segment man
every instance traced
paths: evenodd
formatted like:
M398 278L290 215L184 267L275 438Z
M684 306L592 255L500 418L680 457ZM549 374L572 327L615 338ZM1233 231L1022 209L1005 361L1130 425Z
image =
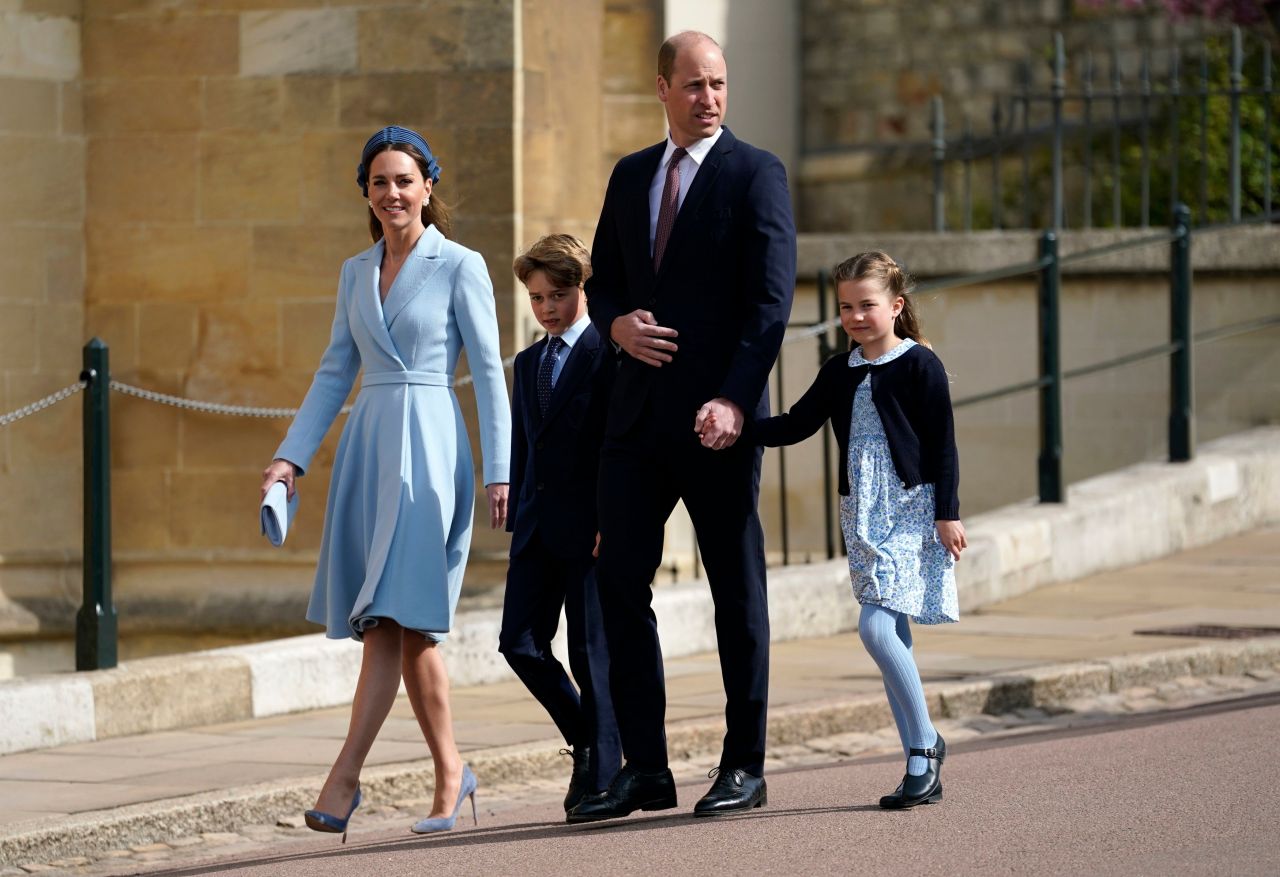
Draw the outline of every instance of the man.
M658 52L657 98L664 104L670 132L666 141L619 160L609 183L593 247L593 275L586 288L590 315L599 332L621 348L622 360L610 402L600 468L600 541L597 577L611 661L610 680L625 762L604 795L587 798L569 813L569 822L585 822L677 806L674 782L667 764L663 665L652 603L651 581L661 559L665 521L682 498L693 523L716 608L716 626L725 691L727 734L714 785L694 808L698 816L744 811L767 803L763 774L769 638L762 532L757 511L761 450L737 442L746 416L767 416L767 381L789 317L795 278L795 235L784 168L775 156L737 140L722 124L727 102L727 67L719 46L705 34L687 31L669 39Z

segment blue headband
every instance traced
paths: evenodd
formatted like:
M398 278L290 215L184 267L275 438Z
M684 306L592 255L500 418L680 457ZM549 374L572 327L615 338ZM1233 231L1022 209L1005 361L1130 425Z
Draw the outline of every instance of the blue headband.
M441 171L425 139L413 130L397 126L388 126L375 133L367 142L363 148L361 162L357 168L356 180L366 198L368 194L368 168L373 156L388 144L404 144L414 146L427 161L428 176L434 185L439 179Z

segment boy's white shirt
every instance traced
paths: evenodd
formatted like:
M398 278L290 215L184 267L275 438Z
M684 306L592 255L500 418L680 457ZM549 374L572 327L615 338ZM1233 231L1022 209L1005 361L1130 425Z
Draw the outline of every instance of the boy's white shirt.
M571 326L558 336L564 343L565 349L560 352L552 373L552 386L556 383L569 353L586 328L590 321L588 315L584 312ZM545 345L539 360L540 366L546 355L547 348ZM549 332L547 338L548 342L552 336Z

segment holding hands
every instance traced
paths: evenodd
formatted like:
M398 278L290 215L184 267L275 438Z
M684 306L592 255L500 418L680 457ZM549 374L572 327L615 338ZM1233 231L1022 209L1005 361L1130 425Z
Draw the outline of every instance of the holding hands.
M959 559L962 550L967 549L967 539L962 522L958 520L939 520L935 522L939 540L955 560Z
M612 339L630 356L650 366L657 367L672 360L672 355L679 349L674 342L666 339L678 337L676 330L658 325L652 313L644 310L636 310L616 318L611 325L610 332Z
M695 420L694 431L699 435L702 446L715 450L725 449L732 446L740 436L744 421L744 415L737 404L725 397L717 397L704 404L698 411Z

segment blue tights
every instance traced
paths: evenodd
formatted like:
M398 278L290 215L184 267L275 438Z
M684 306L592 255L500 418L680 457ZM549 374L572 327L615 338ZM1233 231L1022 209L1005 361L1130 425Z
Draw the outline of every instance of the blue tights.
M928 764L923 757L909 757L909 748L926 748L936 744L937 734L930 720L919 672L913 657L912 640L908 616L876 605L862 604L859 623L859 635L864 645L882 673L885 689L908 761L907 773L918 776L925 772Z

